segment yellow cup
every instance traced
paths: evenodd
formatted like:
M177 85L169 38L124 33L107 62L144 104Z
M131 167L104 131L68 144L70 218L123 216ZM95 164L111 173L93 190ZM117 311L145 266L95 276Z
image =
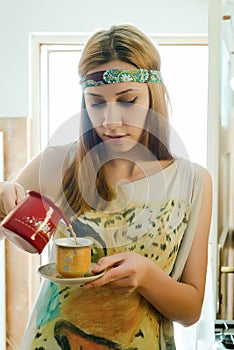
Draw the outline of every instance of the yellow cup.
M75 242L73 238L67 238L60 238L55 240L55 257L56 269L62 276L66 278L79 277L84 275L89 269L91 262L91 246L93 243L93 241L88 239L82 238L77 238L78 246Z

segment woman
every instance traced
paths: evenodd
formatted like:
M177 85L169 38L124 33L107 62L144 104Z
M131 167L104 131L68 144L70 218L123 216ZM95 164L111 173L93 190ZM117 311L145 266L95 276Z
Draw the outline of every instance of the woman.
M155 349L175 349L173 333L173 320L189 327L199 319L204 296L207 262L207 250L211 211L211 180L207 171L198 165L171 154L169 147L168 96L160 72L160 57L152 42L138 29L130 25L120 25L93 34L85 46L79 65L83 95L81 118L81 135L75 144L61 147L49 147L32 161L21 173L15 183L1 183L1 212L6 213L12 209L25 194L25 189L34 189L49 196L62 206L70 220L77 235L94 239L93 258L96 264L92 272L97 273L106 270L103 276L81 287L76 285L63 286L45 281L42 286L26 330L21 349Z

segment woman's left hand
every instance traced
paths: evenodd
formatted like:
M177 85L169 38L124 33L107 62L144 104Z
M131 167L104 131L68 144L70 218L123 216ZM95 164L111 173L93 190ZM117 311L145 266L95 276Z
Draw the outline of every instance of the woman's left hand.
M132 292L140 286L147 269L147 267L150 261L146 258L136 253L128 252L124 252L101 258L98 262L95 267L92 271L94 273L98 273L106 269L108 269L103 276L92 282L85 284L84 287L86 289L94 288L104 286L124 292Z

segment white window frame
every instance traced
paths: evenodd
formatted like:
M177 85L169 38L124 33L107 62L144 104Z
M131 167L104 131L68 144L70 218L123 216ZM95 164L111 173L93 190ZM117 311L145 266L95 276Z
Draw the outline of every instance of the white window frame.
M40 53L42 45L84 45L90 36L90 33L32 33L30 36L30 42L29 73L29 117L31 117L32 126L31 133L31 156L32 156L39 152L41 148L41 138L43 137L41 133L41 127L42 119L40 105L40 81L41 77L40 72ZM158 45L203 45L208 46L208 39L207 35L166 35L149 34L149 37ZM45 123L46 116L42 116Z
M41 75L40 68L41 64L40 59L41 45L84 45L86 42L90 34L88 33L33 33L30 35L29 58L29 116L31 119L31 157L38 153L41 149L41 127L42 119L40 105L40 83Z

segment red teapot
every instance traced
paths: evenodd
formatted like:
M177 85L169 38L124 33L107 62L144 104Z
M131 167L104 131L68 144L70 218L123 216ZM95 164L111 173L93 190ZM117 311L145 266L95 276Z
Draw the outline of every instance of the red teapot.
M0 228L6 238L14 243L15 245L24 250L31 253L41 253L49 241L59 221L62 219L69 225L69 224L62 210L50 199L46 196L34 191L28 191L27 195L24 198L12 211L8 213L1 223Z

